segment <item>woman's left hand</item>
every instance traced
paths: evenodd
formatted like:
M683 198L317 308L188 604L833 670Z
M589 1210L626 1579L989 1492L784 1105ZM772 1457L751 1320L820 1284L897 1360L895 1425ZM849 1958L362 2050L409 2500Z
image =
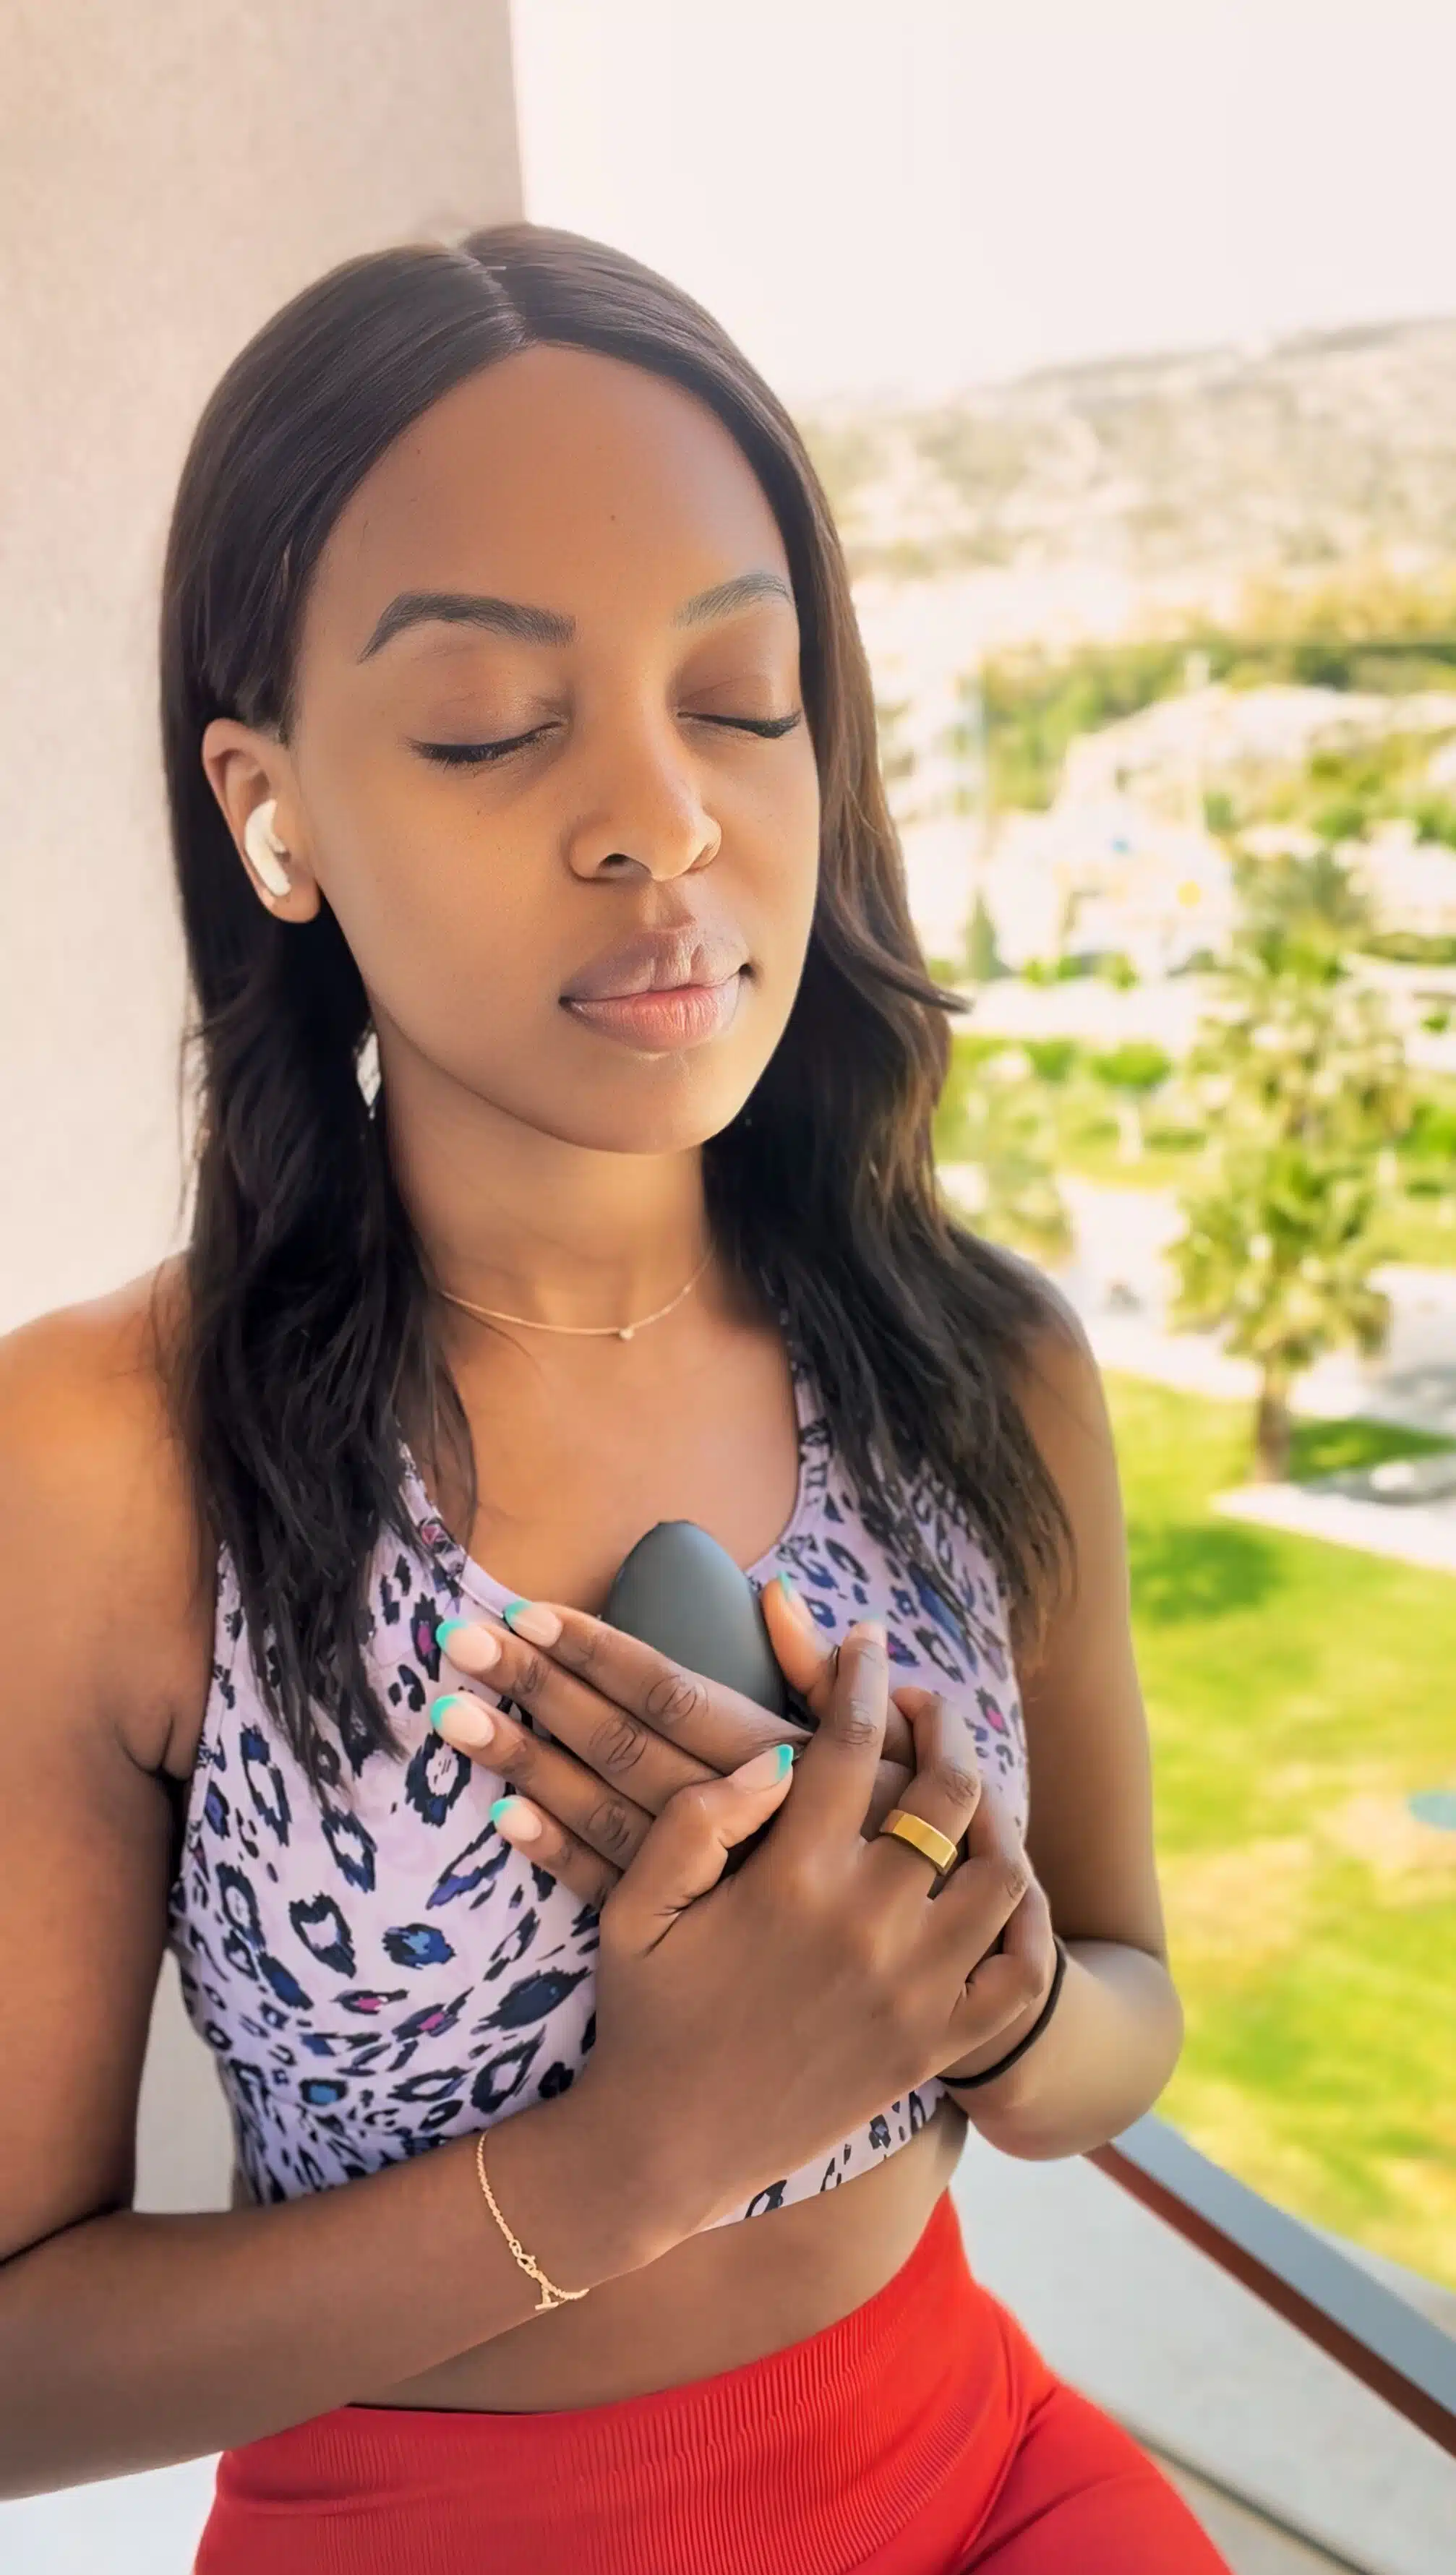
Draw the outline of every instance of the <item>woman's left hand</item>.
M1038 1972L1038 1989L1030 2005L980 2049L940 2069L949 2078L976 2076L1010 2050L1039 2015L1056 1965L1049 1902L1033 1872L1022 1896L994 1944L995 1949L1022 1957ZM821 1646L810 1615L795 1599L790 1618L775 1582L764 1597L775 1653L791 1684L816 1715L832 1669L832 1655ZM933 1705L938 1694L914 1684L904 1684L890 1691L891 1710L911 1720ZM866 1834L873 1833L898 1796L898 1788L917 1766L912 1741L907 1764L896 1764L896 1785L892 1796L875 1795L865 1827ZM960 1864L958 1859L931 1885L931 1895L938 1894ZM999 1799L999 1792L981 1773L981 1795ZM968 1744L965 1757L972 1766L977 1766L973 1746Z
M502 1836L599 1911L671 1794L691 1781L726 1773L767 1745L808 1740L808 1730L696 1673L588 1613L555 1604L531 1603L540 1640L495 1618L448 1622L441 1632L444 1693L430 1711L442 1737L507 1781L512 1792L497 1819ZM773 1580L759 1594L773 1652L790 1686L816 1720L827 1698L835 1661L802 1601ZM872 1836L917 1766L911 1723L938 1695L913 1683L892 1689L883 1752L863 1831ZM997 1943L1044 1962L1043 1995L1055 1963L1047 1898L1034 1876ZM1010 2048L1041 2007L1039 1999L979 2054L942 2069L949 2076L974 2074ZM452 1686L452 1673L479 1681L541 1719L555 1739L546 1743L509 1711Z
M759 1750L780 1741L806 1743L809 1729L676 1663L655 1649L578 1609L537 1602L511 1625L493 1618L448 1622L441 1632L443 1697L432 1703L431 1718L444 1738L518 1790L497 1820L505 1837L599 1910L670 1796L684 1784L728 1772ZM759 1595L773 1650L792 1690L816 1719L825 1705L835 1660L805 1608L774 1580ZM909 1716L934 1694L908 1685L893 1691L882 1757L864 1829L874 1832L916 1766ZM459 1686L454 1675L482 1682L512 1704L499 1709ZM520 1706L539 1719L555 1739L546 1743L511 1711ZM557 1624L549 1642L542 1622Z

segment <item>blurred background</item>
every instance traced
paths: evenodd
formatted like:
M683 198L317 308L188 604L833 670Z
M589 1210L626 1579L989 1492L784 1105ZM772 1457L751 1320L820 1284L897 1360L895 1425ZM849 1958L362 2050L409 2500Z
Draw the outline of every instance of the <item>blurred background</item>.
M1446 0L747 0L714 12L656 0L9 1L0 178L9 363L0 378L2 930L0 934L0 1327L134 1276L179 1240L181 953L168 879L156 724L155 611L165 526L186 443L218 373L288 295L353 252L521 214L604 238L666 272L718 315L791 408L835 506L876 686L882 760L926 955L964 1002L937 1135L945 1186L985 1229L1053 1270L1080 1306L1107 1377L1127 1500L1135 1625L1153 1742L1159 1869L1188 2038L1158 2113L1224 2171L1302 2221L1449 2334L1456 2314L1456 269L1449 177L1456 15ZM1406 2572L1448 2564L1456 2485L1433 2445L1088 2166L1014 2167L969 2142L956 2190L971 2256L1061 2366L1175 2466L1240 2573L1319 2564ZM141 2101L140 2206L224 2205L231 2140L208 2060L182 2018L168 1962ZM100 2488L112 2565L185 2567L211 2482L209 2461ZM81 2494L0 2508L26 2571L93 2563Z

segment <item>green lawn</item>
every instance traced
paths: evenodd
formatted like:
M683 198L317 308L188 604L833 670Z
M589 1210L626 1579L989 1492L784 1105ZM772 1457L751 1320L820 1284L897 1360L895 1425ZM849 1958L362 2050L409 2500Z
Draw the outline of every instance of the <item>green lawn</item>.
M1059 1175L1119 1188L1176 1191L1197 1180L1203 1137L1160 1121L1155 1110L1149 1114L1145 1149L1136 1159L1122 1159L1116 1118L1088 1083L1077 1078L1041 1086L1047 1116L1046 1143ZM1434 1190L1435 1172L1429 1161L1423 1174L1413 1169L1406 1177L1424 1180L1424 1189L1398 1186L1380 1220L1380 1256L1385 1260L1436 1268L1456 1267L1456 1196ZM969 1158L960 1105L971 1087L983 1079L980 1058L969 1037L959 1038L935 1121L937 1155L941 1160L958 1161ZM1445 1080L1430 1086L1440 1105L1456 1111L1456 1086Z
M1059 1173L1112 1187L1179 1191L1196 1173L1199 1149L1191 1141L1151 1136L1143 1154L1132 1162L1121 1159L1114 1125L1088 1122L1063 1130L1056 1157ZM1399 1189L1381 1219L1381 1250L1383 1259L1425 1267L1444 1268L1456 1267L1456 1197L1440 1198Z
M1456 1578L1208 1514L1208 1496L1246 1480L1246 1410L1108 1375L1127 1508L1136 1640L1152 1738L1158 1858L1172 1966L1187 2016L1184 2052L1157 2108L1199 2147L1280 2204L1456 2288L1456 2089L1450 2080L1456 2000L1456 1836L1411 1818L1404 1802L1417 1788L1456 1787ZM1425 1444L1365 1423L1303 1424L1296 1470L1309 1473Z

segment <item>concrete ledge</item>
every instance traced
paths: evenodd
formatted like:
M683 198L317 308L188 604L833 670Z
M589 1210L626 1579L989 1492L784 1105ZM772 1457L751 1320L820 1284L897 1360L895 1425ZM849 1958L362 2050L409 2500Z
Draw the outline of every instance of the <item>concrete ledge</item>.
M172 2466L0 2504L0 2561L8 2575L190 2575L200 2536L213 2500L216 2455Z
M1122 2422L1140 2442L1246 2500L1336 2558L1377 2575L1448 2575L1456 2516L1456 2463L1082 2157L1028 2164L998 2154L970 2130L953 2187L971 2268L1018 2318L1052 2368Z

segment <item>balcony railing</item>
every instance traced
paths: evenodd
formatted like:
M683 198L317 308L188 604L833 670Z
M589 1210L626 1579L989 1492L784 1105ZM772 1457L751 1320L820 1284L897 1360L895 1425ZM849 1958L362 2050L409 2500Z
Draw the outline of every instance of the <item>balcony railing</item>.
M1319 2235L1197 2151L1177 2130L1151 2112L1086 2158L1454 2458L1456 2454L1456 2340Z

